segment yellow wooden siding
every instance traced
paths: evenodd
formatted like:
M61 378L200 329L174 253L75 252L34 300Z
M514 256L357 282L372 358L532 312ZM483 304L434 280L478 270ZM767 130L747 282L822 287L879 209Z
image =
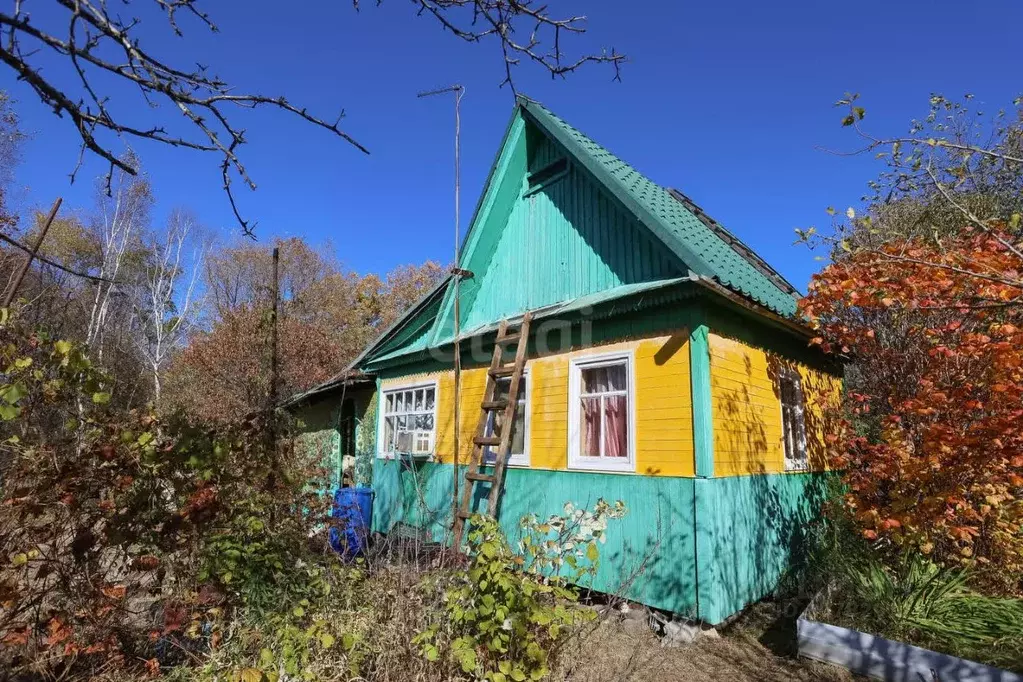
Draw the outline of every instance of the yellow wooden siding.
M682 336L668 336L618 343L532 359L528 363L529 455L531 468L566 469L568 460L569 367L572 359L597 354L627 350L633 351L636 395L632 397L636 412L636 473L651 475L693 476L694 470L688 332L682 332ZM438 381L436 461L450 463L453 459L453 371L390 379L382 382L382 390L411 383L433 380ZM486 381L486 367L462 371L460 450L460 462L466 462L471 453L471 440L475 433Z
M635 350L637 450L637 472L653 475L695 476L694 460L689 341L686 331L684 343L678 343L678 337L664 337L640 342Z
M734 340L709 334L712 406L714 427L714 475L721 476L785 472L780 395L778 385L779 370L786 366L795 366L800 372L806 405L808 459L812 470L826 469L823 438L826 428L822 421L823 409L819 400L837 400L841 380L826 373L786 360Z
M531 412L530 431L530 464L531 468L562 469L567 467L569 385L569 362L566 356L553 356L531 361L529 366L532 391L529 401L529 408Z

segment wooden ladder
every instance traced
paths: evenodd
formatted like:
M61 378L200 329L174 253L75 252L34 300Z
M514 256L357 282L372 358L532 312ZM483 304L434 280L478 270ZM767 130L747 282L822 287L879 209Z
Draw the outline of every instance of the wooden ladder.
M515 420L519 388L525 364L531 313L525 312L517 330L510 328L508 320L502 320L499 326L478 422L476 430L460 503L453 520L454 548L460 550L466 522L472 515L471 509L475 482L489 483L488 514L496 518L511 441L512 427ZM489 415L503 411L500 435L486 436ZM485 464L485 448L497 446L493 474L482 473L481 469ZM506 398L497 398L498 380L509 378L509 389ZM505 364L504 354L510 345L517 346L512 364Z

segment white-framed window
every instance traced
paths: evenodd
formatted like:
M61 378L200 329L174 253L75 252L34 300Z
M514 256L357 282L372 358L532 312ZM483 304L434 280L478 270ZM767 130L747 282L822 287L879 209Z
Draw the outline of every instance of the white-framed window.
M635 471L635 397L632 352L575 358L570 362L569 429L569 467L576 469L623 471Z
M804 402L804 397L799 372L792 368L786 368L779 374L779 384L781 404L785 471L804 470L808 468Z
M389 457L399 454L428 455L433 454L436 434L437 388L436 381L411 385L384 389L381 395L378 437L378 456Z
M524 370L520 380L514 421L512 429L509 451L508 464L514 466L529 466L528 446L529 442L529 389L531 385L528 375L528 370ZM504 411L489 411L485 431L486 436L500 436ZM506 399L510 389L510 377L505 377L497 380L494 399ZM492 464L496 459L497 446L487 446L484 450L485 463Z

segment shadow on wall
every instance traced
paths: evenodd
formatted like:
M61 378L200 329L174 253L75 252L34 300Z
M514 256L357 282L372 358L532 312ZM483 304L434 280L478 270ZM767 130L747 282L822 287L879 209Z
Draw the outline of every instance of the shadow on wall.
M598 499L624 502L628 512L623 519L609 521L606 542L600 545L600 562L596 575L580 587L623 597L681 614L696 615L696 563L693 527L694 480L675 477L622 476L578 472L509 469L499 519L514 548L521 537L521 518L532 513L542 520L552 515L563 515L568 501L577 509L593 509ZM421 533L436 542L450 542L452 466L432 463L411 465L392 460L378 460L374 480L377 496L374 511L374 531L382 532ZM477 511L485 510L487 484L477 484Z
M823 473L823 425L820 411L806 409L810 471L785 473L781 426L779 377L795 365L768 352L766 376L756 369L747 352L742 369L745 377L734 377L716 396L717 417L726 423L715 430L716 437L724 437L724 443L715 442L715 449L729 453L729 475L697 482L698 519L700 536L705 539L700 546L700 579L701 615L711 621L719 620L774 592L782 579L807 556L814 521L829 493L828 476ZM815 395L829 380L821 379L818 385L804 385L804 395ZM817 373L809 373L812 382Z

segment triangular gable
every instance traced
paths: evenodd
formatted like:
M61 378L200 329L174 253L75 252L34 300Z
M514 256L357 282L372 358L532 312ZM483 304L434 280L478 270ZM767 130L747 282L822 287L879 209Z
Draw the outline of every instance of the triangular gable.
M689 275L713 279L754 302L786 317L795 313L795 289L737 239L682 196L658 186L535 101L519 96L459 253L458 266L475 274L459 284L460 327L463 334L518 313L608 290ZM360 356L357 364L381 356L441 345L453 339L454 280L433 291L429 306L418 305Z
M779 314L789 317L795 313L796 295L752 263L667 190L655 184L626 163L555 115L539 103L520 96L518 102L527 115L569 150L585 167L600 182L696 274L709 277Z
M517 106L460 252L459 267L472 271L475 276L460 283L461 330L470 330L508 316L618 287L688 275L689 267L659 241L582 166L578 158L540 127L521 106ZM453 293L449 291L434 333L434 344L453 336Z

